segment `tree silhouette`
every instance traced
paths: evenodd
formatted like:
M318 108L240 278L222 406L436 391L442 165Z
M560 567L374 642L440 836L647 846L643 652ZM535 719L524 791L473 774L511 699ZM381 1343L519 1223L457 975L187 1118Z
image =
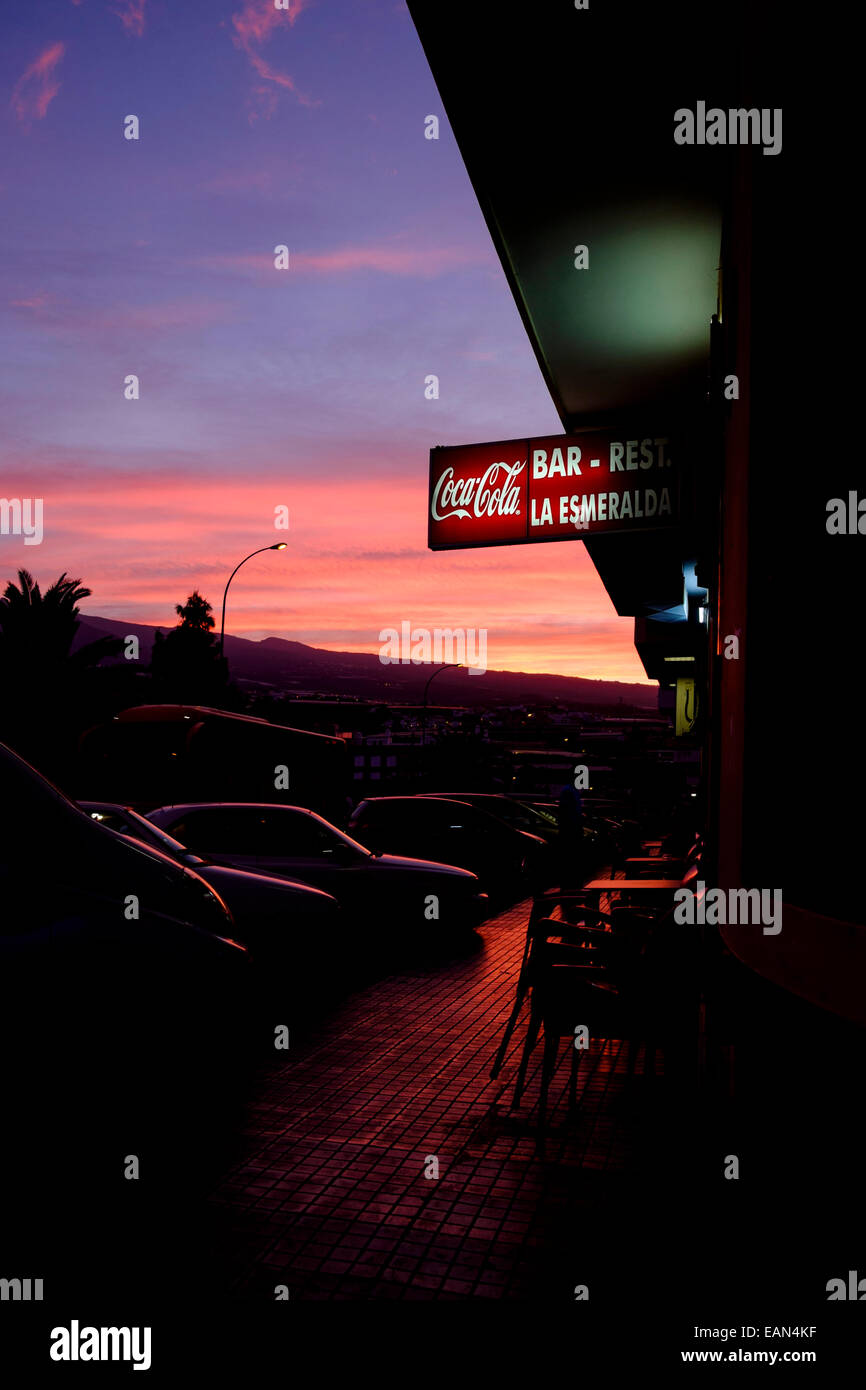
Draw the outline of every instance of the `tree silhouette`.
M188 598L185 605L178 604L175 611L181 619L180 628L207 632L215 628L215 621L212 615L212 606L195 590Z
M102 637L71 650L80 624L78 603L92 592L64 573L43 592L28 570L20 569L16 581L9 581L0 599L0 737L40 767L55 774L87 708L93 685L93 673L103 659L118 654L124 645L119 638Z
M209 704L221 701L225 697L227 686L227 666L220 654L218 642L212 631L215 625L211 605L196 589L183 604L177 604L175 610L181 622L166 634L156 632L150 666L158 698L172 702L194 704Z

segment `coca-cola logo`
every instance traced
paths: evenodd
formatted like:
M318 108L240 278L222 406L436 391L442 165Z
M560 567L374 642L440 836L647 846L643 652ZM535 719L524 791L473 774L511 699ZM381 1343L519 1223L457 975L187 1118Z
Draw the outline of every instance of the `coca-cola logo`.
M491 463L482 475L454 479L454 469L449 466L443 471L434 488L431 500L431 516L434 521L443 521L453 517L482 517L520 515L520 486L518 480L526 467L525 460L509 464L504 461Z

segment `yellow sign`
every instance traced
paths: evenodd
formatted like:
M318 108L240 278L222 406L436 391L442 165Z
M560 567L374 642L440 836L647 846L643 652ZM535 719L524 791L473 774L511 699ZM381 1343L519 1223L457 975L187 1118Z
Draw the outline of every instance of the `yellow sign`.
M694 678L678 678L676 685L676 715L675 732L677 736L693 733L697 714L697 694Z

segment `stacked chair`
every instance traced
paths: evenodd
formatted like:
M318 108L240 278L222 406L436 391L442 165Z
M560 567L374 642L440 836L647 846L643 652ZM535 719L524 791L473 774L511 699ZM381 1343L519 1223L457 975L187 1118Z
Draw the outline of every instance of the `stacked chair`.
M627 1074L633 1074L640 1046L644 1046L647 1069L660 1049L664 1051L666 1064L688 1040L691 1025L696 1027L700 941L695 929L678 927L673 918L673 908L664 911L614 906L607 914L587 904L585 892L544 893L533 900L514 1003L492 1066L491 1077L498 1076L528 995L529 1015L511 1108L520 1102L532 1053L543 1030L544 1041L536 1145L538 1154L544 1154L548 1092L563 1036L571 1040L570 1104L576 1106L578 1066L584 1050L575 1046L575 1030L583 1024L592 1040L622 1040L627 1046ZM688 887L699 875L700 855L698 847L686 858L683 883ZM551 916L558 908L561 919Z
M568 927L574 926L576 933L579 929L606 931L611 919L605 914L586 905L583 895L576 891L555 893L545 893L534 898L527 930L516 989L515 1001L490 1073L494 1080L499 1074L525 999L537 977L538 943L546 939L546 929L551 920L548 914L558 905L569 915ZM591 940L586 938L587 947L591 950ZM564 928L562 922L553 925Z
M703 850L703 840L698 836L685 854L669 853L663 846L657 855L627 859L623 861L626 875L633 878L673 877L684 874L691 865L700 863Z

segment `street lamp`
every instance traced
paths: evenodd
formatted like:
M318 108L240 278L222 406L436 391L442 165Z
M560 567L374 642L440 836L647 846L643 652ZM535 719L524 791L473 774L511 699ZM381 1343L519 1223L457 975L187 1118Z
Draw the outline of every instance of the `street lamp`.
M423 748L426 732L426 722L428 691L433 679L446 669L453 669L462 668L463 663L449 663L441 666L431 674L426 683L424 692L422 713L421 736L421 743Z
M223 596L220 637L220 658L223 656L226 603L228 590L232 580L242 565L259 553L269 550L279 551L287 548L287 543L279 543L260 548L244 558L233 570L226 584Z

